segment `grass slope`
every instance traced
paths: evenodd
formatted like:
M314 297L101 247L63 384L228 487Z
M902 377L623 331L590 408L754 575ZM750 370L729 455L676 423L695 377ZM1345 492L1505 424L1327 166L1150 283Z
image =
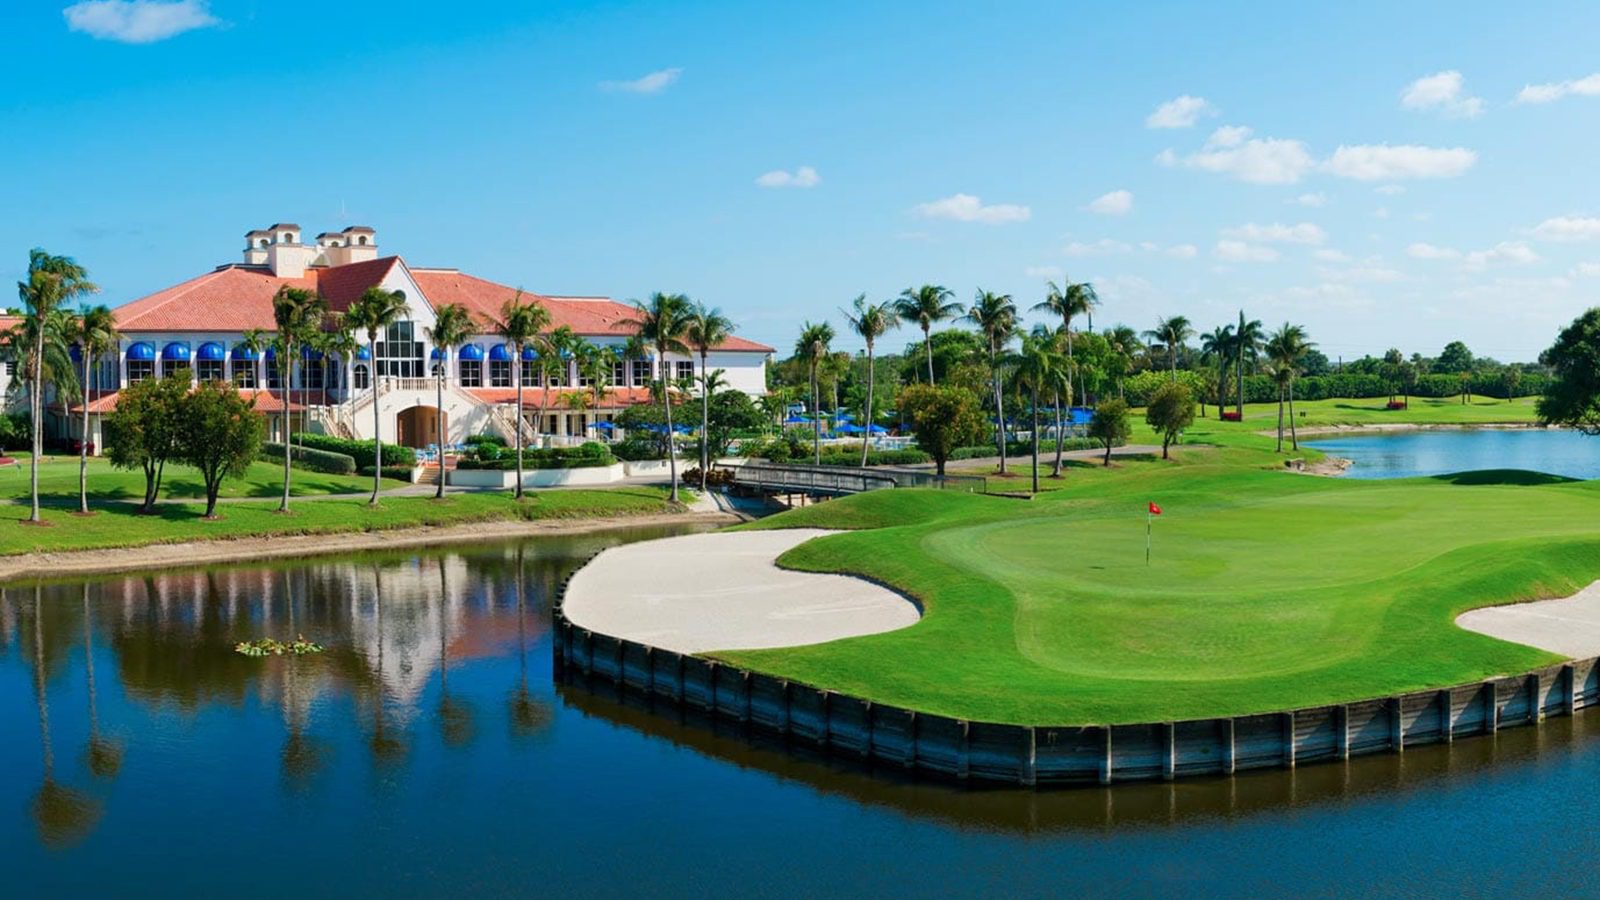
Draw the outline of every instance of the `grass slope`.
M88 489L91 502L109 500L141 500L144 492L143 471L115 469L104 458L90 458L88 469ZM76 505L78 497L79 458L75 456L45 455L39 469L40 492L43 502ZM282 497L282 463L252 462L244 477L224 479L220 494L223 498ZM371 492L372 477L330 475L297 468L292 471L291 492L294 496ZM204 483L196 469L170 463L164 472L161 495L165 499L200 499L204 497ZM0 496L19 502L28 502L30 457L19 453L20 467L0 467ZM402 482L385 480L385 488L400 486Z
M715 654L748 667L890 703L954 716L1007 722L1063 724L1115 723L1229 715L1322 704L1467 681L1550 663L1550 654L1463 631L1452 620L1470 607L1567 594L1600 577L1600 483L1567 482L1517 473L1396 481L1348 481L1282 473L1270 439L1229 431L1217 447L1182 449L1172 463L1138 459L1110 469L1073 468L1056 490L1031 501L928 491L881 491L785 513L755 527L823 526L858 530L809 542L784 555L781 564L802 570L855 573L898 586L925 604L925 619L907 630L806 647ZM1167 511L1155 524L1154 562L1144 565L1145 503L1154 500Z

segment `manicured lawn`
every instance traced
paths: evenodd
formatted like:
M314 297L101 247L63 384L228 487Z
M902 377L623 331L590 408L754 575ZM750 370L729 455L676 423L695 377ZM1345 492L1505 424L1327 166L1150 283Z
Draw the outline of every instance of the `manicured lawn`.
M1151 721L1249 713L1364 698L1515 672L1553 661L1550 654L1459 630L1452 619L1467 608L1571 593L1600 577L1600 482L1560 482L1523 472L1381 482L1321 478L1278 472L1270 441L1240 433L1213 447L1183 447L1172 463L1134 459L1112 469L1072 468L1055 490L1032 501L912 490L881 491L794 511L756 523L755 528L813 525L861 530L808 542L780 560L796 569L857 573L895 585L924 602L925 619L906 630L809 647L716 654L742 665L880 701L953 716L1010 722L1060 724ZM1145 504L1153 499L1167 512L1155 521L1154 560L1145 566Z
M141 500L144 492L143 471L114 469L105 459L90 458L87 482L91 500ZM41 495L47 502L76 504L78 495L79 459L75 456L46 455L39 469ZM282 489L282 465L256 461L242 478L224 480L221 497L280 497ZM290 491L296 496L371 492L371 477L329 475L294 468ZM162 481L162 498L197 499L204 497L204 485L197 471L182 465L167 465ZM29 494L29 455L16 454L22 466L0 468L0 497L26 502ZM402 482L385 480L385 488L400 486Z
M1411 398L1407 409L1387 410L1387 397L1363 399L1331 399L1315 401L1295 401L1295 421L1298 426L1399 424L1481 424L1530 423L1535 421L1534 397L1526 397L1511 401L1473 395L1468 404L1463 405L1459 396L1448 398ZM1277 403L1245 404L1243 423L1219 422L1214 405L1207 406L1208 422L1221 426L1253 430L1276 429ZM1286 410L1285 429L1289 425Z
M97 514L81 518L69 511L51 508L43 511L50 528L19 524L27 515L27 506L0 506L0 556L32 552L137 546L206 539L367 531L511 519L540 519L627 516L670 511L666 490L649 486L610 489L539 491L520 505L503 493L461 493L440 502L430 497L385 497L377 510L367 506L365 497L306 501L293 505L291 515L276 514L277 503L249 501L219 506L220 521L203 521L203 504L161 504L156 515L144 516L134 513L135 504L120 501L99 505Z

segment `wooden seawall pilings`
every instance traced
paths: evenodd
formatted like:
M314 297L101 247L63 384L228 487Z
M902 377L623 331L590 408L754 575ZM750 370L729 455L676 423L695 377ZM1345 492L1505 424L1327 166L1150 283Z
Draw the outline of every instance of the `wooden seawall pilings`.
M1023 726L956 719L878 703L584 629L566 620L558 601L553 614L554 666L558 677L570 671L855 758L957 780L1023 785L1102 783L1228 774L1248 769L1285 768L1485 734L1600 704L1600 667L1594 657L1482 682L1334 705L1234 717L1106 726Z

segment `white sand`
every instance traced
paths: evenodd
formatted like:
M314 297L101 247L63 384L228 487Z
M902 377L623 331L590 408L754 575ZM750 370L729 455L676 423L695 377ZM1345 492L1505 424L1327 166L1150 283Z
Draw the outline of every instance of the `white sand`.
M687 535L625 545L604 551L575 575L567 589L563 607L566 617L579 627L683 653L796 646L905 628L921 618L916 605L903 595L858 578L785 571L775 565L776 558L791 547L831 532L818 529L780 530Z
M1462 614L1456 621L1462 628L1497 638L1554 652L1573 658L1600 656L1600 580L1569 597L1479 609Z

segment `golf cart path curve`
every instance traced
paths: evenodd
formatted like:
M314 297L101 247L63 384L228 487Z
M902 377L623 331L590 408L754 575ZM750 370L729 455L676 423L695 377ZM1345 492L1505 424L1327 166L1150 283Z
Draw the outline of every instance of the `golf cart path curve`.
M567 620L582 628L681 653L799 646L904 628L920 620L917 604L901 594L856 577L788 571L776 567L775 560L785 551L808 540L836 532L820 529L788 529L726 533L693 534L623 545L605 550L576 573L567 586L562 608Z
M1500 639L1542 649L1576 659L1600 656L1600 580L1568 597L1477 609L1462 614L1455 621L1462 628Z

